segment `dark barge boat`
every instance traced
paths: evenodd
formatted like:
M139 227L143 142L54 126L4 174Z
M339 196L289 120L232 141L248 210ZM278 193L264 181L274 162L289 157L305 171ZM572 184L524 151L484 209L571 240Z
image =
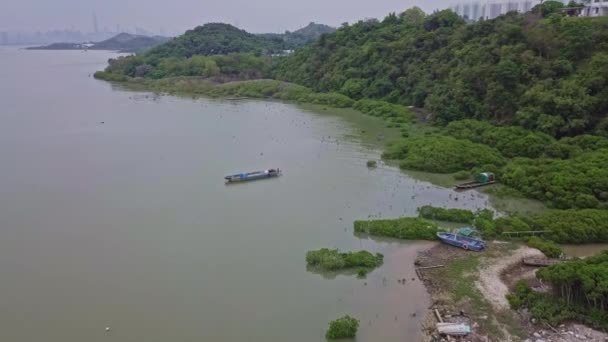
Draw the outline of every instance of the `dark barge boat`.
M475 188L488 185L494 184L496 183L496 179L494 174L489 172L479 173L475 178L475 181L471 182L464 183L456 185L456 190L466 190Z
M225 179L227 183L242 182L250 181L269 178L277 177L281 175L281 170L277 168L275 169L270 169L262 171L257 171L226 176Z

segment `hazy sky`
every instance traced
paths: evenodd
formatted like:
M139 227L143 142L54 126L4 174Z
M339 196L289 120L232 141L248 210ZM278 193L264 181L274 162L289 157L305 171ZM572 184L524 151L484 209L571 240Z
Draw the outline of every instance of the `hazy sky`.
M336 26L343 22L351 22L368 17L380 18L391 12L400 12L416 4L428 13L435 9L448 7L450 0L215 0L31 0L0 0L0 30L19 30L30 31L69 28L73 28L85 31L93 31L92 14L94 10L97 15L100 29L106 28L115 29L117 24L132 29L136 26L158 33L161 28L169 32L180 32L206 22L227 22L252 32L279 32L296 29L312 21Z

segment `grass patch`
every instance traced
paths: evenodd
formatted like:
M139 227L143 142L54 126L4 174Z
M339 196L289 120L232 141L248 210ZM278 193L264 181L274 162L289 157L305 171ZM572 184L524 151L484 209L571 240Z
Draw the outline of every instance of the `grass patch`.
M464 308L470 316L474 317L489 316L483 329L496 338L504 338L504 334L500 327L496 322L493 316L494 312L493 308L476 287L475 283L478 279L478 269L480 266L480 257L476 254L469 254L461 258L455 258L446 265L443 276L442 287L450 296L454 306Z

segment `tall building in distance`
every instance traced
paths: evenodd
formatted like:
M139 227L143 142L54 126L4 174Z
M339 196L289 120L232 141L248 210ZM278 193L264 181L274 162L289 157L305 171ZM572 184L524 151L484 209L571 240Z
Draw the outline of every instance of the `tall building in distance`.
M93 31L94 33L98 33L99 31L97 16L94 10L92 15L93 27Z
M0 32L0 45L8 45L9 43L9 41L8 32Z
M464 18L475 21L481 19L493 19L508 12L515 11L523 13L529 11L536 5L540 4L540 0L462 0L451 5L449 8Z
M493 19L508 12L515 11L523 13L531 11L534 6L540 4L541 0L461 0L452 4L450 8L459 15L468 20L476 21L480 19ZM584 2L582 6L571 8L571 11L561 12L571 16L593 17L596 16L608 16L608 0L589 0L588 2ZM567 0L556 0L564 3L567 4Z

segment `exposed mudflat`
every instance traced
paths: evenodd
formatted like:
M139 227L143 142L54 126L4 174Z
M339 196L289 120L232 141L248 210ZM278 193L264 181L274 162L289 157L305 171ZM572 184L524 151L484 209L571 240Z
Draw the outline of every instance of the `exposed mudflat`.
M493 305L496 310L504 310L509 309L509 304L505 296L509 293L509 289L506 283L502 281L501 274L511 266L520 264L524 257L541 256L543 255L539 250L524 246L520 246L517 250L513 251L509 255L499 258L488 258L482 257L481 264L479 271L479 279L476 283L477 287L486 299ZM505 276L514 283L518 280L509 275ZM519 276L524 275L528 273L521 273ZM533 270L530 271L534 274Z

